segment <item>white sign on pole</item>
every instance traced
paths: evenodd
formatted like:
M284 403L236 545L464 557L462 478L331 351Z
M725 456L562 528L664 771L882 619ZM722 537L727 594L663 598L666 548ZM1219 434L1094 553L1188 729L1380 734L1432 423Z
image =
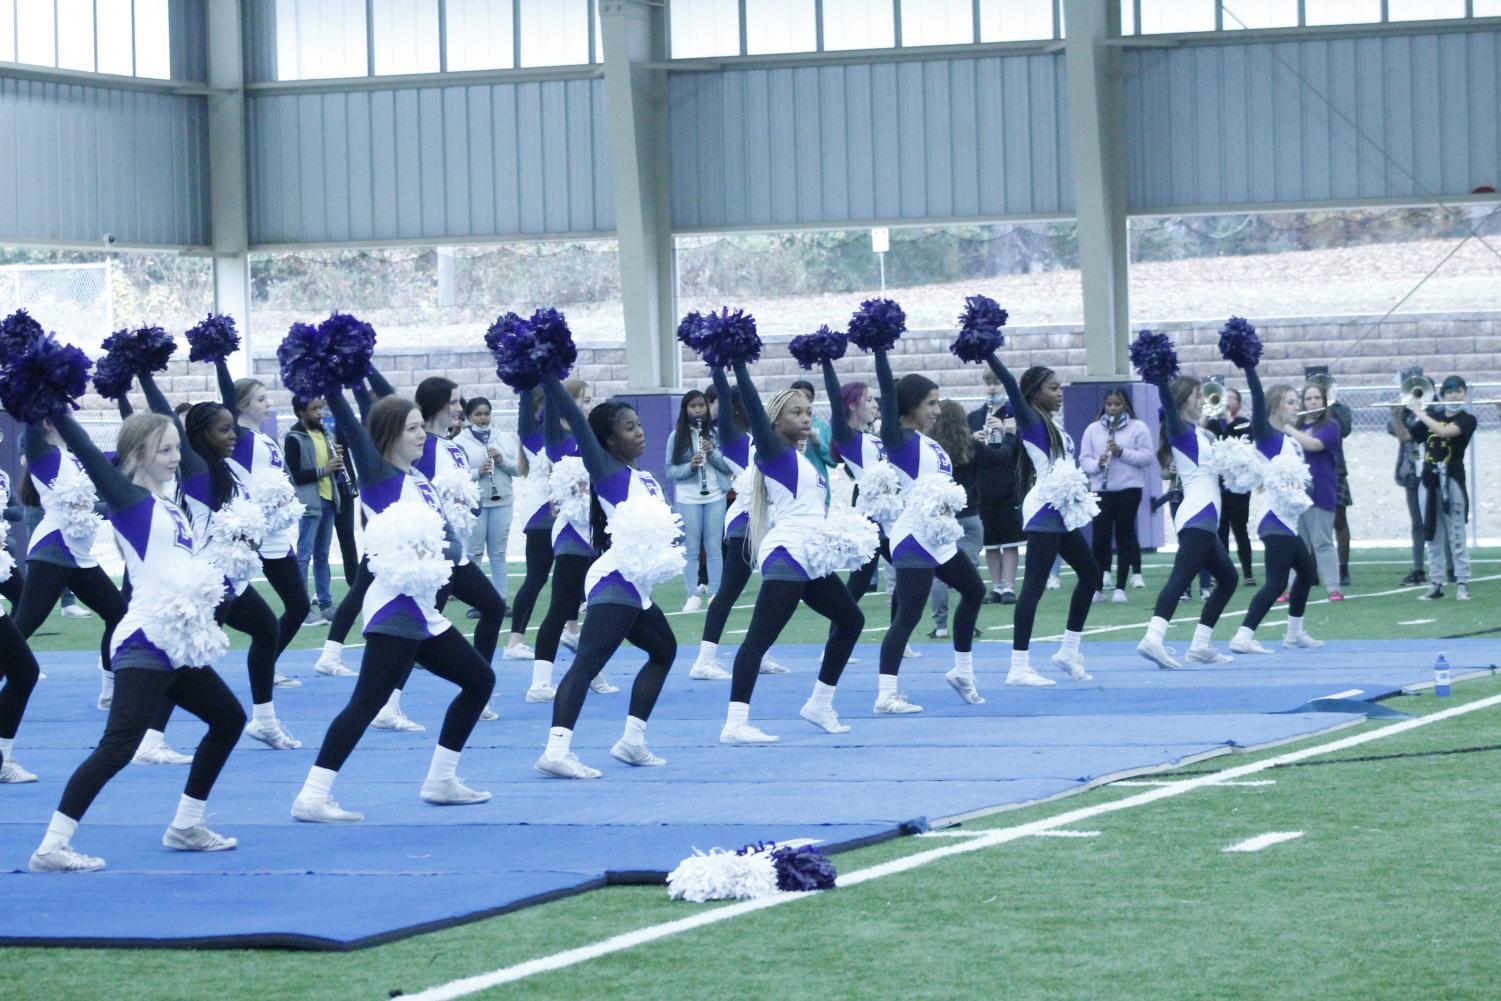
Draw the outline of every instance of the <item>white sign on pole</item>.
M874 253L881 254L888 252L889 248L889 229L885 228L875 228L871 230L872 248Z

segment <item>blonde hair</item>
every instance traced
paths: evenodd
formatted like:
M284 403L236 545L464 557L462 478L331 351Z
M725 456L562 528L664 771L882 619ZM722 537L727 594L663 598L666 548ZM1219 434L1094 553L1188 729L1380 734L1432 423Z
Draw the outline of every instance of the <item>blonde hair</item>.
M148 450L153 449L166 429L174 425L172 418L156 413L135 413L124 421L117 436L116 447L120 469L124 476L130 479L142 464Z
M770 503L763 473L757 465L754 475L749 511L749 522L746 538L752 562L759 551L761 543L769 527ZM795 400L807 403L807 396L798 390L785 389L773 394L766 406L768 420L774 425L788 404Z
M588 388L588 382L580 378L572 377L563 381L562 385L567 392L576 402L581 401Z
M264 383L254 378L242 378L235 381L234 386L236 405L236 417L240 416L239 411L243 410L255 392L265 388Z

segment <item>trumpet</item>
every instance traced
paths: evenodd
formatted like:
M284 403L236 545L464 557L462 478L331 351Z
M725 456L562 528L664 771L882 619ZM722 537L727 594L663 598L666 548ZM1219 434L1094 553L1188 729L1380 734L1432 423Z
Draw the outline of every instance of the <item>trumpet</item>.
M1414 403L1425 405L1435 402L1438 396L1433 380L1425 375L1415 374L1402 379L1400 385L1401 398L1395 401L1368 404L1366 408L1379 408L1406 407Z
M1205 380L1202 384L1203 405L1202 413L1205 418L1215 419L1220 417L1224 414L1226 407L1226 395L1224 383L1218 379L1212 377Z

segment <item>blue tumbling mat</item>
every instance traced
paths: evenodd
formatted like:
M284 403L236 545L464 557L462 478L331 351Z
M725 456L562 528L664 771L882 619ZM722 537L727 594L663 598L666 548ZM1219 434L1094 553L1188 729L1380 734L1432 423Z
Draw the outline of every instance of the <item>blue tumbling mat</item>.
M278 714L305 747L280 753L243 739L214 790L209 824L242 842L237 851L208 855L174 853L159 844L186 777L185 768L131 766L104 790L73 840L80 850L107 858L105 872L64 877L24 872L67 778L102 733L93 653L50 654L17 741L16 759L42 777L37 784L0 787L0 944L242 946L347 949L368 946L613 883L658 881L693 849L734 848L754 841L811 839L831 852L925 829L931 823L1052 799L1121 777L1145 774L1230 751L1294 740L1360 722L1367 704L1428 678L1433 641L1362 641L1175 672L1159 671L1136 656L1132 642L1092 643L1086 647L1093 682L1011 690L986 644L976 649L984 705L963 704L942 678L952 659L937 645L903 666L903 691L927 711L907 718L874 716L876 648L863 645L840 687L836 703L850 733L828 736L796 717L817 672L818 648L779 646L777 655L794 673L759 678L752 721L783 740L769 747L726 747L717 742L729 686L687 679L687 653L669 680L650 725L649 742L669 765L633 770L607 757L626 711L626 694L589 696L573 745L582 759L606 772L598 782L565 782L539 777L531 766L544 744L552 707L524 703L530 663L500 662L494 704L502 719L478 725L459 769L472 786L494 793L490 803L457 809L428 806L417 795L452 688L419 671L402 699L407 715L430 726L426 733L368 732L337 780L335 796L368 819L348 826L297 825L288 813L325 728L347 699L353 680L320 677L311 670L315 651L289 651L282 667L305 685L276 691ZM1493 670L1499 644L1483 639L1444 642L1457 677ZM179 713L167 731L172 745L188 752L204 731L198 721ZM606 675L626 689L641 655L625 651L608 666ZM242 697L248 696L241 653L229 655L220 671Z

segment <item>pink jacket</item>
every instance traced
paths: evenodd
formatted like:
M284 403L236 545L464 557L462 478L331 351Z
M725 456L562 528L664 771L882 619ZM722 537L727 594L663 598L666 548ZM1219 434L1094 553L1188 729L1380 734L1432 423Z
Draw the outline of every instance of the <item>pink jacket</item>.
M1157 460L1152 448L1150 432L1144 422L1129 417L1124 426L1115 433L1115 442L1122 450L1122 455L1106 463L1106 470L1102 475L1100 458L1107 452L1108 433L1102 419L1095 420L1085 429L1079 455L1080 466L1090 479L1091 487L1096 491L1146 488L1148 470L1155 470Z

